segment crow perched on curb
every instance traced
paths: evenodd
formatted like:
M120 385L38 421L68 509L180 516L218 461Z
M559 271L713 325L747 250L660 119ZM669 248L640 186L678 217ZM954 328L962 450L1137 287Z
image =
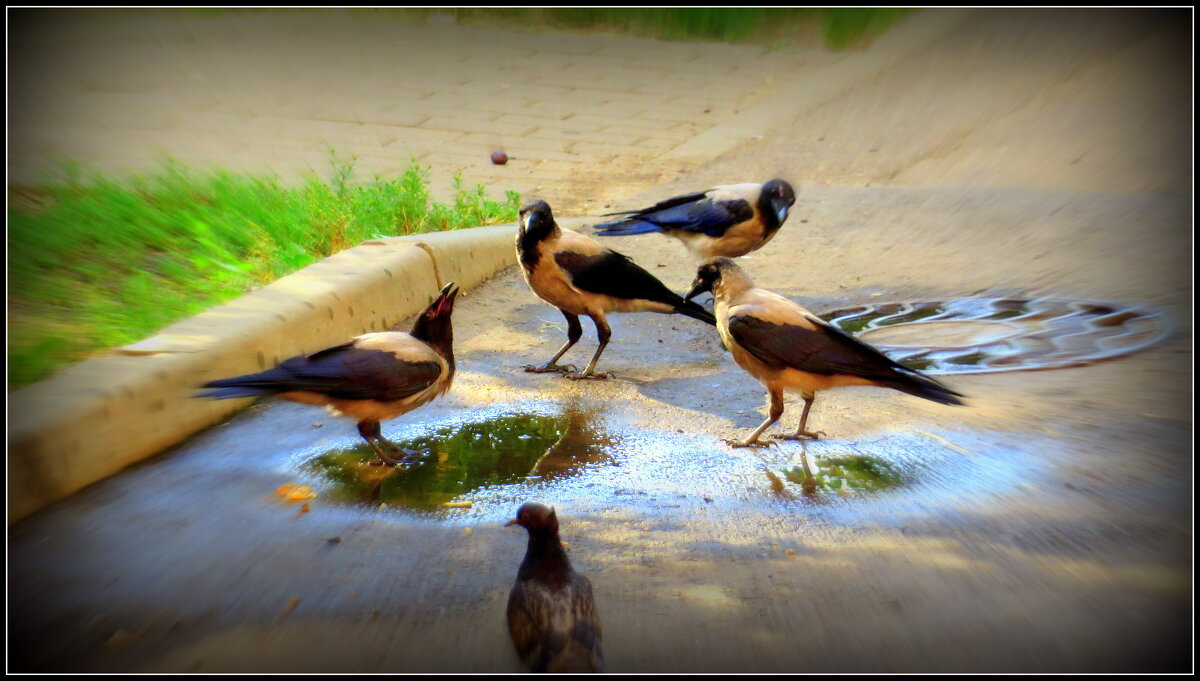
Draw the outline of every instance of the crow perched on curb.
M764 184L751 183L720 186L707 191L673 197L647 208L607 214L627 216L618 220L593 226L598 236L620 236L662 232L681 241L686 247L701 258L710 258L715 256L738 257L761 248L772 238L785 221L795 198L793 188L784 180L774 179Z
M526 503L520 507L516 518L505 525L522 525L529 534L527 550L508 600L507 617L510 634L518 655L534 672L598 672L603 664L601 649L602 631L589 580L573 570L559 537L559 526L554 510L538 503Z
M582 234L560 228L555 221L550 206L541 200L522 208L516 247L526 280L536 295L560 309L568 323L568 341L543 367L525 366L527 372L561 372L573 379L607 378L608 374L594 372L595 366L611 335L605 315L611 312L639 312L678 313L715 325L716 321L712 314L700 306L677 295L626 256L603 247L594 240ZM600 344L590 363L582 373L572 373L573 367L556 365L563 354L579 340L582 334L579 315L591 316L597 328Z
M904 367L864 342L823 321L787 298L754 286L749 276L729 258L714 258L701 265L687 299L707 291L712 292L716 301L717 329L738 365L760 381L768 389L769 416L745 441L729 443L736 447L767 446L758 437L783 414L783 390L799 391L806 402L798 429L793 435L775 436L784 439L818 438L818 434L805 429L816 391L843 386L867 385L891 388L943 404L961 405L961 394L918 372Z
M195 396L222 399L275 394L284 399L328 408L336 414L358 419L358 431L385 463L393 466L397 462L379 447L381 442L396 454L414 455L382 437L379 423L406 413L423 405L449 390L455 372L451 316L458 289L453 282L442 289L439 295L418 318L411 332L383 332L360 335L343 344L285 360L278 367L259 373L211 381L202 387L213 389Z

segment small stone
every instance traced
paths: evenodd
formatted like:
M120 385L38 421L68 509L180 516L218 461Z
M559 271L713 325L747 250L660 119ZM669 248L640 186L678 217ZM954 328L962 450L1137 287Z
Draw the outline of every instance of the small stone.
M501 150L496 150L491 155L491 160L494 164L499 165L503 165L507 163L509 159L506 153Z

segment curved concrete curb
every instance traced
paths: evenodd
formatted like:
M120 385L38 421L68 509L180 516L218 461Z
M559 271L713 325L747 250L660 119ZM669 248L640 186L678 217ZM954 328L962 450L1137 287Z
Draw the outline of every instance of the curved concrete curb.
M362 333L385 330L424 309L445 282L456 281L466 290L516 261L514 246L516 223L504 225L373 240L332 256L247 295L166 328L156 336L62 370L49 379L9 394L8 520L10 524L129 465L157 453L251 403L248 399L218 401L190 399L207 380L263 370L290 356L322 349Z

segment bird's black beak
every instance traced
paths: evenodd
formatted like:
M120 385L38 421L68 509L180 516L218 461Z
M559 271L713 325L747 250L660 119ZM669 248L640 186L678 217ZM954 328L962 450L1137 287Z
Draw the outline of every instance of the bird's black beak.
M693 283L692 289L683 297L687 300L690 300L701 293L707 292L711 292L712 288L712 282L698 277Z
M430 306L436 316L440 316L444 314L448 314L452 311L455 299L460 289L455 282L449 282L441 291L439 295Z
M777 216L779 223L783 223L786 219L790 208L792 204L785 199L781 197L779 198L772 198L770 202Z

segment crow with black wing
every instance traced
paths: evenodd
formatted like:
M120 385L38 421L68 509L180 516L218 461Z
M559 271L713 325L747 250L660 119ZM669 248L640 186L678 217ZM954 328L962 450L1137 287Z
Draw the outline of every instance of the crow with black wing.
M560 228L555 221L550 206L541 200L522 208L516 247L526 280L535 294L561 311L568 322L568 341L545 366L525 366L531 372L561 372L573 379L607 379L608 374L595 372L596 363L612 335L605 316L613 312L641 312L678 313L715 325L716 321L712 314L697 304L681 297L626 256L604 247L586 235ZM591 317L597 329L600 345L584 372L573 372L573 367L557 365L558 360L582 337L581 314Z
M785 221L795 200L793 188L784 180L774 179L762 184L750 183L720 186L706 191L670 198L647 208L608 214L626 216L618 220L593 226L598 236L621 236L660 232L679 240L690 250L701 258L710 258L715 256L738 257L759 249L771 240Z
M259 373L211 381L202 387L211 389L195 396L224 399L275 394L287 400L328 408L336 414L357 419L359 432L385 464L394 465L398 462L380 447L381 442L394 454L416 456L382 437L380 421L397 417L425 404L449 390L455 371L451 317L458 288L453 282L445 287L417 320L411 332L382 332L360 335L343 344L285 360L278 367Z
M744 441L729 443L736 447L765 446L771 443L759 440L760 435L781 417L784 410L783 391L800 392L805 402L798 429L794 434L775 436L784 439L818 439L819 433L807 430L807 419L817 391L838 387L867 385L890 388L946 405L961 405L962 394L917 371L904 367L868 344L834 327L785 297L754 286L753 280L729 258L714 258L700 266L688 298L710 291L716 300L717 329L738 365L761 382L768 391L769 417Z

